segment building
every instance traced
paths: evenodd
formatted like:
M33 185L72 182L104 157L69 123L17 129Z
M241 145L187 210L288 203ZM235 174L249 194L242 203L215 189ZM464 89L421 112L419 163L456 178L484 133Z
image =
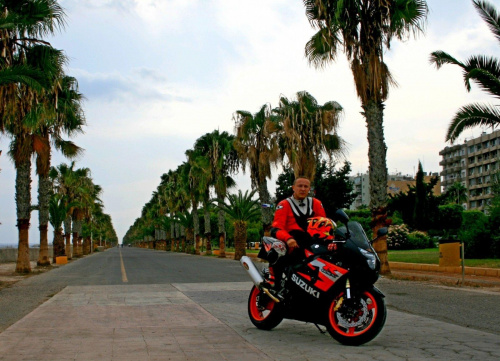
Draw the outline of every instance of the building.
M490 204L492 196L492 175L500 170L500 130L488 134L484 132L481 136L464 142L463 144L446 147L438 153L443 157L440 163L443 169L441 173L441 183L444 193L452 185L456 182L460 182L468 191L468 199L464 206L465 209L471 209L484 210L486 206Z
M353 191L357 196L349 209L354 210L363 205L369 206L370 202L369 174L367 173L363 174L359 173L355 176L348 177L353 184ZM391 194L394 195L399 193L408 191L409 187L415 185L416 181L415 177L408 175L403 175L399 172L394 174L388 174L387 190L387 194ZM429 183L432 177L439 177L438 173L434 173L424 175L424 182ZM435 195L441 195L441 185L439 180L433 190Z

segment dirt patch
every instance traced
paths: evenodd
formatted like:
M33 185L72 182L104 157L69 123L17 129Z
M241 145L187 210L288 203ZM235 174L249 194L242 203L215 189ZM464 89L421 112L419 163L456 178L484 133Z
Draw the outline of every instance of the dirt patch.
M0 289L12 286L14 284L19 281L32 276L46 272L58 266L55 265L43 266L44 267L37 266L37 262L32 261L30 263L32 271L31 273L25 274L15 273L16 266L15 262L4 263L0 263Z

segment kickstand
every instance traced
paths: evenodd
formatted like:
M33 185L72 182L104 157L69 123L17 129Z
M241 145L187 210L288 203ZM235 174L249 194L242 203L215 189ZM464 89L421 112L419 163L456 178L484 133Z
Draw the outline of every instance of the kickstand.
M317 325L319 324L314 323L314 324L320 332L322 334L326 334L326 331L324 331Z

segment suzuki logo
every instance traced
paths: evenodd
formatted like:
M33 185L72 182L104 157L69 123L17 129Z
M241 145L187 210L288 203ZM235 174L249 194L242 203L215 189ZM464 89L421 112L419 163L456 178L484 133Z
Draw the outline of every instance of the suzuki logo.
M310 286L306 284L303 280L299 279L295 274L292 274L292 281L294 282L301 288L306 292L315 297L319 299L320 295L319 291L315 290Z

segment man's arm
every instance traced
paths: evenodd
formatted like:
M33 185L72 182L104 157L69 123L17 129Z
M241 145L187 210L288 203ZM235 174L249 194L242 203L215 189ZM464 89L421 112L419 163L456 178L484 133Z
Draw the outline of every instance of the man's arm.
M291 213L291 209L288 201L284 200L279 203L276 209L274 220L272 224L271 232L271 236L286 243L287 244L289 253L299 246L294 238L290 235L286 229L287 220L287 216Z

